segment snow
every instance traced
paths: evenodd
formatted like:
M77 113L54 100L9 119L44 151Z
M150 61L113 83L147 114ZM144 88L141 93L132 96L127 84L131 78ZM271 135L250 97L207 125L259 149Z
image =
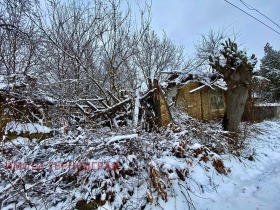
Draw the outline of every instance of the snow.
M4 89L8 86L4 83L1 83L0 81L0 90L3 89Z
M223 90L227 90L227 85L225 81L223 80L225 79L220 79L222 78L218 79L214 82L214 85Z
M242 61L240 58L237 58L236 63L237 66L241 65Z
M262 76L258 76L254 75L253 78L255 80L260 82L265 81L265 82L269 82L271 81L267 78Z
M220 59L219 61L219 65L223 67L227 66L226 65L226 60L224 59Z
M191 147L190 145L190 149L197 149L201 147L202 145L198 143L193 144Z
M255 104L255 106L269 107L280 107L280 103L259 103Z
M7 83L3 75L0 75L0 90L8 88L7 87Z
M132 135L127 135L115 136L111 138L107 141L107 145L117 141L128 139L132 139L137 137L139 135L137 134L130 134Z
M208 81L206 82L207 81L202 81L200 82L205 84L203 85L202 85L190 91L189 92L189 93L193 93L202 89L207 86L211 88L212 89L214 89L214 87L212 87L212 85L217 87L223 90L227 90L227 85L225 81L221 78L214 81L215 82L208 83Z
M248 64L255 65L257 62L257 60L255 59L249 59L248 62Z
M165 170L172 169L183 169L187 166L186 165L185 161L178 160L178 158L172 157L166 156L168 157L161 158L156 161L161 164L162 164L162 168Z
M49 128L45 126L41 125L38 123L23 123L12 121L10 122L8 122L5 129L5 132L16 132L18 135L22 133L26 133L27 132L31 134L36 133L50 133L52 130Z
M141 209L144 205L146 209L192 209L203 210L208 209L212 210L227 209L231 210L244 209L257 209L274 210L279 209L280 181L280 120L268 121L252 125L246 136L246 149L242 151L240 157L227 153L215 154L208 146L207 148L198 136L208 135L214 138L217 145L220 138L225 132L213 123L206 124L193 121L188 117L186 126L194 124L193 131L184 129L173 133L169 130L158 133L148 133L128 134L127 128L120 127L117 132L109 131L103 133L93 132L88 135L83 128L79 128L79 135L74 136L57 137L40 141L31 140L27 138L19 138L4 144L4 151L7 156L0 155L0 168L3 172L0 181L0 208L6 210L26 201L18 196L18 203L7 203L3 207L1 203L5 198L4 194L12 196L16 195L10 183L21 187L20 180L24 180L26 189L30 190L29 199L37 205L37 209L45 209L43 201L47 202L47 209L73 209L77 201L81 199L92 199L100 193L102 199L106 199L106 193L113 191L116 195L114 202L100 206L99 209L118 209L123 203L123 199L127 202L123 209ZM73 181L66 187L65 177L71 178L75 171L62 169L61 163L72 163L81 161L93 163L118 162L119 170L109 172L96 167L92 170L80 171L77 183ZM45 170L49 168L47 164L51 162L60 164L60 168L53 171L44 170L44 176L38 171L13 171L5 169L5 161L44 161ZM148 172L150 167L154 167L155 173L159 176L153 180L160 180L162 185L166 185L167 201L163 200L156 188L147 191L152 185L151 176ZM213 160L221 159L228 173L220 173L213 167ZM43 191L47 191L47 196L41 199L41 194L37 195L32 189ZM148 192L154 199L153 204L147 203L146 196ZM140 159L138 151L145 152L144 159ZM6 172L11 182L2 180ZM178 170L187 175L185 179L181 178ZM28 177L34 173L34 179L41 178L34 181ZM174 155L179 150L184 156ZM205 154L209 158L207 161L202 160ZM25 209L35 209L25 205ZM115 155L109 155L113 150ZM127 170L127 175L121 175ZM122 176L119 180L116 176ZM98 186L94 186L98 182Z
M30 143L30 140L27 138L19 137L17 138L13 140L12 139L13 144L17 146L18 145L24 145Z
M215 202L211 204L211 209L216 209L220 206L224 206L224 209L268 209L273 210L279 209L280 203L279 197L280 193L280 164L279 166L280 158L280 121L272 122L266 121L257 125L257 128L260 128L262 132L255 137L250 138L252 142L251 147L256 148L256 156L255 161L244 160L241 162L237 159L230 159L225 163L233 168L228 180L224 180L217 189L219 194L212 198ZM205 208L205 205L210 205L205 203L200 207Z
M183 183L192 190L188 199L192 201L196 210L202 210L206 209L215 210L223 209L234 210L244 209L249 210L261 209L266 210L278 210L280 206L280 199L279 201L280 192L280 120L277 121L265 121L256 125L255 129L259 130L258 135L250 137L249 141L250 143L249 148L254 150L255 154L253 162L247 159L234 157L230 155L226 155L222 156L226 166L231 168L231 173L227 176L218 176L213 172L209 173L198 165L193 167L190 180L191 184ZM146 207L146 209L175 209L188 209L186 198L186 191L182 191L182 187L177 183L172 185L176 196L172 198L166 203L160 202L160 207L152 206ZM192 148L199 148L200 144L194 144Z
M227 85L223 78L217 78L220 77L219 75L211 73L196 73L192 74L186 73L181 72L180 74L176 75L175 74L176 78L168 81L164 82L161 83L161 87L166 88L168 88L169 84L171 86L175 85L179 87L180 86L188 84L188 83L197 82L202 84L201 86L190 91L190 93L192 93L201 89L205 87L206 86L212 89L214 89L213 85L221 89L225 90L227 89ZM217 79L213 79L213 77L215 78Z
M200 86L190 91L189 92L189 93L193 93L204 88L205 87L207 86L205 85L201 85L203 86Z
M140 104L140 98L139 89L136 89L136 91L135 96L136 94L135 100L134 115L134 120L133 118L134 122L134 126L137 127L138 121L139 112Z

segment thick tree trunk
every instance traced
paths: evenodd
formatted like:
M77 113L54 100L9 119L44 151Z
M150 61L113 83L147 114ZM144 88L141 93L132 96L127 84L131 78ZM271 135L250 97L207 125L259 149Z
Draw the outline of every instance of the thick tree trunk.
M245 106L243 115L241 120L244 121L251 121L251 122L255 120L255 112L254 107L253 90L253 85L251 82L250 85L248 87L248 96Z
M240 85L233 84L228 86L228 89L226 93L226 108L224 117L222 122L224 130L234 132L238 131L238 127L242 117L248 95L248 86L244 84L243 85L239 84Z
M222 122L224 130L235 132L238 131L238 126L242 118L247 98L248 98L248 92L250 84L252 84L253 69L257 63L257 59L254 54L249 58L244 51L237 48L237 44L228 39L229 40L222 44L223 47L220 51L220 55L209 55L209 63L212 67L214 69L223 75L228 89L226 93L226 108L224 117Z

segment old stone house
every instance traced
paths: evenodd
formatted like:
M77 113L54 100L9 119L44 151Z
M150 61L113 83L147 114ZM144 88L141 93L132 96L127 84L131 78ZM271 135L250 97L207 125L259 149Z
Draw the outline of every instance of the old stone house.
M173 104L177 108L187 113L191 116L198 119L203 120L210 120L220 118L222 118L225 110L225 93L226 87L225 83L222 78L220 78L215 75L206 76L192 75L173 74L170 78L168 82L164 84L166 96L169 104Z
M192 117L202 120L209 120L222 118L224 114L226 106L225 99L226 89L226 84L222 78L214 74L202 75L186 74L178 72L172 72L168 80L162 84L162 88L165 90L165 94L168 104L173 106L187 113ZM269 83L269 80L257 76L253 76L252 83L249 88L249 93L242 119L244 121L260 121L273 118L279 118L280 114L280 103L268 103L259 97L262 95L260 93L262 88Z

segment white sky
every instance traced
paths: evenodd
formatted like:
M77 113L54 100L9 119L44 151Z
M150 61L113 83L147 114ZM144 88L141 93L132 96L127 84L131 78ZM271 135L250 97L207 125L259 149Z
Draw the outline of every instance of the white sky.
M231 32L235 32L240 35L237 40L238 44L241 44L248 49L248 54L255 53L259 60L263 57L264 53L263 48L268 41L276 50L280 50L280 35L229 4L223 0L152 0L152 24L153 28L157 33L162 34L163 29L176 44L185 46L185 52L190 55L194 54L194 45L199 39L201 34L207 34L211 28L216 31L227 28ZM280 0L243 0L243 2L247 3L267 16L279 25L280 25ZM227 0L256 17L276 30L280 33L280 28L265 18L255 11L251 11L242 4L240 0ZM135 0L141 3L145 0Z

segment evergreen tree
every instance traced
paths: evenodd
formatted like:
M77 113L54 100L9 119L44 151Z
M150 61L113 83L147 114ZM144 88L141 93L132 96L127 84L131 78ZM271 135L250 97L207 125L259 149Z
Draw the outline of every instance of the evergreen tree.
M265 54L264 56L261 60L261 68L259 72L259 75L265 77L270 80L270 82L267 86L263 88L263 92L262 93L265 99L266 99L271 102L280 101L280 51L274 50L271 45L267 43L264 48Z

